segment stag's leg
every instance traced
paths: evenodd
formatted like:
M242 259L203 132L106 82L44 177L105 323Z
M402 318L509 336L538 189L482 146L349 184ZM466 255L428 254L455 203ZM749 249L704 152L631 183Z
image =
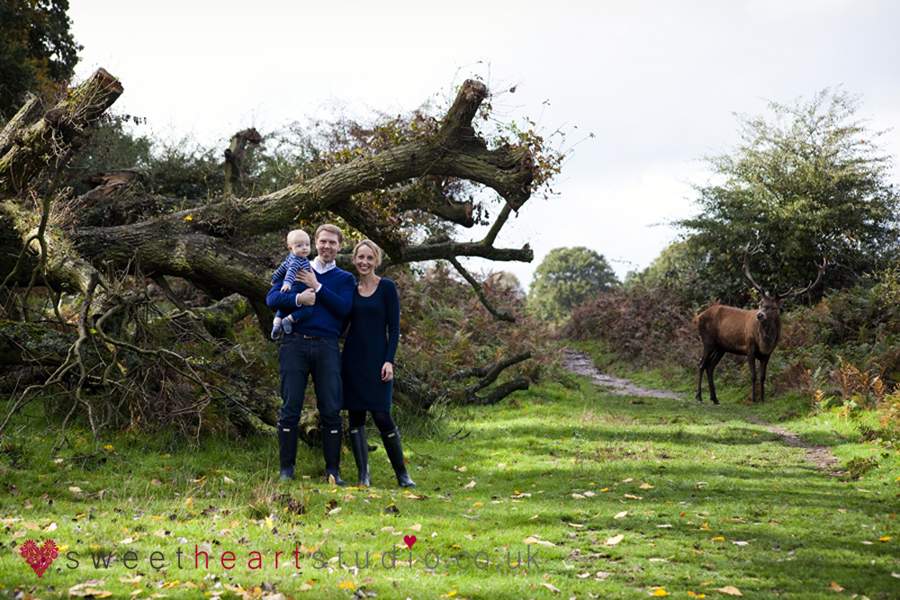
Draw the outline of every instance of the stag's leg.
M764 388L765 384L767 367L769 356L765 356L760 358L760 403L764 402Z
M703 377L715 349L711 347L704 347L704 351L700 362L699 369L698 385L696 398L698 402L702 404L702 387Z
M750 373L751 391L751 403L756 403L756 388L757 378L755 365L756 365L756 356L752 353L748 355L748 365Z
M726 352L720 349L715 349L712 353L707 369L707 374L711 400L715 406L719 404L714 387L713 374L716 367L724 356Z

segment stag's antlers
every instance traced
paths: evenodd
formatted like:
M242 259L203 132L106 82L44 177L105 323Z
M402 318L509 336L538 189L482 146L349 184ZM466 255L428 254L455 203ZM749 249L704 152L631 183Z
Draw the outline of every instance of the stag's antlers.
M814 263L817 268L818 272L817 278L804 289L796 291L790 290L783 294L776 294L773 299L781 300L795 297L808 291L818 285L824 276L825 268L824 258L822 264ZM749 252L749 245L745 251L743 270L744 275L755 289L760 293L764 295L768 295L752 277L749 270L749 256L758 253L759 249Z

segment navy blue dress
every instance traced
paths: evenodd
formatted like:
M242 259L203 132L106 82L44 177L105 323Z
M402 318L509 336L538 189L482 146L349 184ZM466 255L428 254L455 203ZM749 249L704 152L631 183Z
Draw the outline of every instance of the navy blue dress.
M390 412L393 381L381 381L381 371L385 362L394 362L399 340L399 321L400 313L398 292L394 282L382 277L374 293L368 297L361 296L357 288L353 296L353 304L349 317L349 328L343 349L342 362L343 406L344 410L357 410Z

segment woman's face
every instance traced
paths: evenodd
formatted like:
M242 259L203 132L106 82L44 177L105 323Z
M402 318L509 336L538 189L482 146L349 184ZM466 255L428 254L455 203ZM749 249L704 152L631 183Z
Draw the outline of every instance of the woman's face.
M373 271L375 267L376 261L375 253L371 247L367 246L361 246L357 251L353 261L357 270L361 275L365 275Z

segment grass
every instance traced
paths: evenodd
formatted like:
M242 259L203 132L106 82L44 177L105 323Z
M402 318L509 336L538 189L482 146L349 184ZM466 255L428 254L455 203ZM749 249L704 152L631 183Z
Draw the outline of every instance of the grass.
M26 421L2 440L0 511L5 534L0 539L0 593L63 598L92 587L94 597L256 598L281 594L286 598L643 598L655 596L725 598L736 589L746 598L900 598L900 521L897 517L900 463L896 450L862 441L852 425L833 414L810 415L802 397L778 396L757 407L740 403L742 381L722 381L721 405L612 395L580 379L580 389L545 383L493 407L454 410L431 439L407 438L410 472L420 486L412 491L397 488L382 448L371 453L373 488L335 488L323 482L320 450L300 447L297 470L307 478L277 484L276 440L268 435L241 442L210 437L194 448L167 438L124 435L95 444L84 433L57 457L48 456L54 437L43 418ZM760 423L774 423L801 435L809 443L826 444L839 459L875 458L879 464L854 481L814 469L802 448L791 448ZM40 579L18 553L24 542L53 540L63 550ZM662 374L640 376L649 387L665 387ZM352 457L343 453L344 478L355 475ZM693 382L681 389L692 399Z

